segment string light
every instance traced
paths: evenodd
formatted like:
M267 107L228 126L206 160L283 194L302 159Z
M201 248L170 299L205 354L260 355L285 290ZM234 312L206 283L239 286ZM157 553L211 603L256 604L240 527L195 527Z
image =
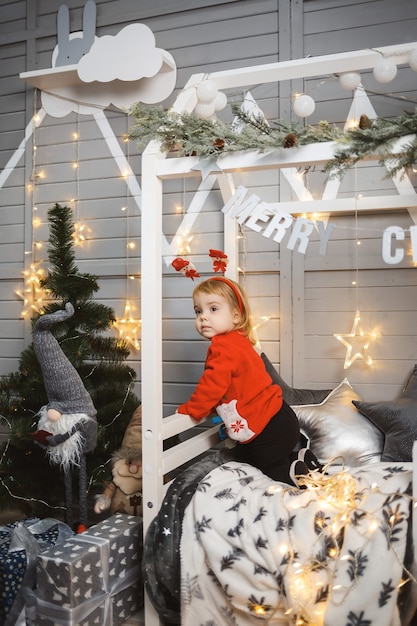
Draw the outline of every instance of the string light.
M298 478L300 484L305 490L301 498L294 498L292 487L279 488L281 503L287 511L288 519L293 519L295 510L306 508L313 502L319 511L314 521L317 538L311 546L310 556L301 561L299 552L293 541L293 533L298 532L292 524L287 526L288 543L276 547L286 564L285 578L288 582L285 593L287 608L284 615L292 616L292 624L315 626L322 623L326 606L330 603L336 606L346 603L350 594L356 587L362 575L360 571L360 560L375 531L379 530L386 536L389 547L399 564L403 567L402 558L395 551L395 537L400 527L408 523L408 499L416 506L414 498L405 492L401 493L404 502L399 501L397 492L388 497L375 484L369 486L360 474L355 476L344 468L337 472L329 471L331 462L321 472L315 470ZM354 529L355 537L363 539L354 552L345 550L341 537L347 537L350 529ZM344 561L349 571L349 582L342 584L337 581L340 576L340 565ZM405 569L405 574L397 586L397 591L409 581L417 582L411 573ZM316 552L321 552L325 547L327 558L318 564ZM382 505L376 508L373 498L374 494L383 495ZM317 599L321 593L323 599L319 604Z
M126 215L126 298L123 316L121 319L117 318L113 325L118 332L120 339L124 341L130 346L136 350L140 350L141 319L135 317L135 308L129 299L130 287L130 283L135 279L134 275L130 273L130 252L136 249L136 242L130 239L130 225L128 185L126 185L126 203L121 209ZM129 146L128 135L126 134L121 138L126 147L126 157L128 166L126 176L130 174L129 157ZM127 117L127 122L129 125L129 120Z
M377 335L376 331L370 332L365 332L360 325L359 294L359 248L361 243L358 237L358 213L357 206L355 206L355 257L356 261L355 278L351 284L355 287L356 297L356 311L351 332L343 334L338 332L333 336L346 347L346 354L344 364L344 369L348 369L356 360L361 360L367 365L373 367L373 360L369 353L369 347L372 341L376 339ZM355 164L355 205L360 195L356 194L357 184L357 169Z
M36 111L37 101L37 91L35 88L33 101L34 111L32 118L33 126L31 184L27 187L31 195L32 221L32 242L30 251L25 251L25 256L31 257L30 265L22 271L24 282L23 289L15 291L16 295L23 300L23 307L20 315L25 319L37 313L43 313L45 301L48 298L49 292L41 286L41 282L45 275L45 270L40 266L41 261L37 261L35 257L36 250L42 249L42 244L36 242L35 231L41 224L41 219L36 215L37 209L35 202L36 180L45 177L44 172L36 173L37 135L36 131L40 118Z
M78 109L77 111L76 131L72 133L73 140L76 142L75 146L76 156L72 166L76 173L75 186L76 184L76 192L75 197L70 200L74 207L75 220L73 226L73 235L72 235L74 247L82 247L86 240L87 228L86 226L79 217L80 178L79 170L80 160L79 156L80 144L80 117Z

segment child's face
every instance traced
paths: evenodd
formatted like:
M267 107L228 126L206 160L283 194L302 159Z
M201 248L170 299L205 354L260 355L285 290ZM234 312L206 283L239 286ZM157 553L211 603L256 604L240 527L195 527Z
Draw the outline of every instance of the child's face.
M196 316L195 325L198 333L206 339L210 339L214 336L232 331L241 318L238 309L232 310L226 299L221 295L198 293L194 299L194 308Z

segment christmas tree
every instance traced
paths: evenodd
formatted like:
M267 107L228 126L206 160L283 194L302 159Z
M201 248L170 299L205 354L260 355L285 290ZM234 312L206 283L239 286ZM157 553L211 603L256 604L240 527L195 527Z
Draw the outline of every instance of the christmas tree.
M95 452L87 456L89 484L89 492L101 489L103 484L111 479L111 454L120 447L126 427L139 401L132 391L135 378L135 371L124 362L130 353L126 342L105 334L116 320L112 309L91 298L99 289L96 275L80 273L75 263L74 246L74 228L71 208L57 204L47 212L50 228L48 251L50 270L40 285L50 293L51 301L43 307L42 315L64 308L66 302L71 302L75 310L74 316L66 321L53 327L52 331L64 352L78 372L97 409L98 437ZM63 507L64 497L63 475L58 466L50 465L43 450L34 443L30 433L36 430L38 410L48 402L41 371L32 344L20 355L18 371L3 378L0 382L0 411L10 428L10 435L0 455L0 510L21 509L27 514L41 516L53 516L51 509ZM32 319L32 329L39 316L38 312Z

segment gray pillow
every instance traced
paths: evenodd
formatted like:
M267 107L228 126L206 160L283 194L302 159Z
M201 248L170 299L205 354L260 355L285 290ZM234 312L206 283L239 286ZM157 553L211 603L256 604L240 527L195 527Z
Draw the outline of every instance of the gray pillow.
M417 437L417 365L416 363L399 399L392 401L384 401L369 403L358 401L352 402L362 414L384 434L384 445L381 460L388 462L411 462L413 445Z
M283 397L287 404L292 405L313 404L322 402L329 394L333 389L323 390L297 389L293 388L286 384L267 357L264 352L260 354L264 362L267 371L272 379L273 383L277 384L282 388Z
M346 378L319 404L314 404L292 407L298 417L301 427L309 438L311 449L322 463L331 463L335 465L357 466L380 461L383 445L383 434L353 406L352 402L359 401L359 397Z

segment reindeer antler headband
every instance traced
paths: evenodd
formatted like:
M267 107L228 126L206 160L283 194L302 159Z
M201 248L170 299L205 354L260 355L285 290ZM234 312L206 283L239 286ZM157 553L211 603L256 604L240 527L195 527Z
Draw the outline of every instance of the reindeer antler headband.
M191 278L194 282L195 278L200 276L195 267L191 262L180 257L177 257L171 264L177 271L182 273L187 277ZM209 249L209 257L213 259L213 268L214 272L222 272L224 275L228 261L228 257L223 251L214 249ZM235 295L237 300L240 313L243 313L243 304L241 295L235 285L230 280L223 276L216 276L211 277L207 280L214 280L221 281L228 285Z

